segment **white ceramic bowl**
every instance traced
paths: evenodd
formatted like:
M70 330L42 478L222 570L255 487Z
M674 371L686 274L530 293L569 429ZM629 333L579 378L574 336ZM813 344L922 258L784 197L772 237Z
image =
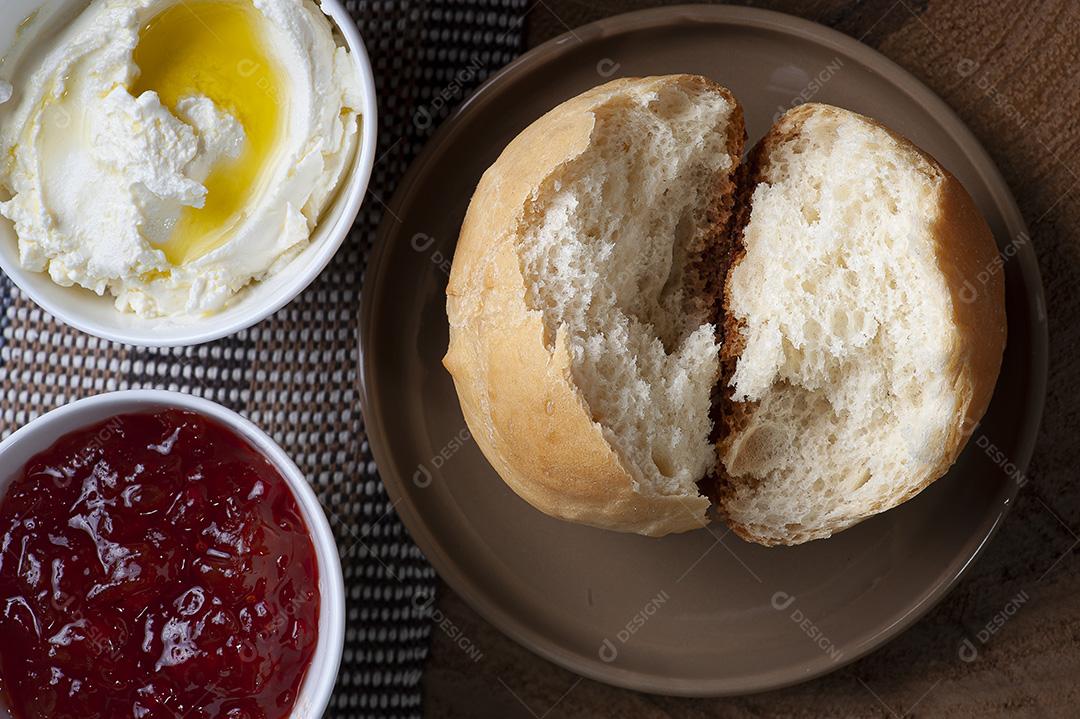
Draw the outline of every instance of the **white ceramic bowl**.
M167 319L144 319L115 309L111 295L100 297L88 290L76 287L64 288L54 283L46 274L26 271L19 264L16 233L11 223L0 216L0 268L33 300L56 318L89 334L131 345L160 347L195 345L230 335L254 325L288 304L318 276L339 249L352 226L367 188L375 158L377 125L376 99L373 74L365 48L355 23L339 0L321 0L321 7L331 19L356 64L363 94L360 145L351 169L332 206L327 209L312 236L310 245L287 266L266 281L253 284L238 294L224 310L212 316L191 321ZM0 58L5 55L15 39L16 28L33 13L40 11L39 19L53 14L59 19L71 18L89 4L89 0L0 0Z
M64 435L106 420L119 414L173 408L189 410L219 421L243 437L270 460L286 480L296 499L311 535L317 558L319 571L320 611L316 649L290 719L319 719L323 714L335 684L342 653L345 625L345 601L343 580L337 547L326 517L317 498L298 468L271 438L249 421L232 411L210 401L182 393L156 390L132 390L104 394L71 403L37 418L0 443L0 503L11 482L33 456L47 449ZM0 719L10 719L10 713L0 705Z

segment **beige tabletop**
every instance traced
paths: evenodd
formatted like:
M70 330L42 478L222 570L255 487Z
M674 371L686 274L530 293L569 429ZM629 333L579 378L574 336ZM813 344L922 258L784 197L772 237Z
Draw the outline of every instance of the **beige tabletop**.
M585 680L536 656L496 631L444 585L438 605L432 652L423 680L428 717L988 717L1080 717L1080 565L1074 556L1080 548L1080 236L1080 4L1074 0L868 0L856 3L822 0L803 3L782 1L753 4L815 20L863 41L913 73L956 110L993 157L1013 191L1031 231L1045 285L1050 331L1050 375L1045 417L1030 471L1015 507L985 553L950 595L914 627L875 653L824 678L784 690L734 699L679 699L640 694ZM530 47L588 21L661 3L632 0L540 0L531 4L526 22Z

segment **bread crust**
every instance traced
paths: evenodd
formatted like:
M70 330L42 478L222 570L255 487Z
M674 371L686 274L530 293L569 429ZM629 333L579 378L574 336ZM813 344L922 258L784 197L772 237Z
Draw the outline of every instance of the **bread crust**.
M816 114L848 114L888 133L903 150L925 160L940 174L938 211L931 228L934 255L952 299L953 331L951 358L946 369L963 409L950 428L940 462L911 479L909 490L898 501L873 507L858 516L844 517L824 527L803 527L788 525L782 533L738 522L726 507L738 489L752 487L757 479L750 477L733 478L726 472L722 458L718 465L716 482L709 492L719 512L735 533L746 540L766 545L793 545L828 536L907 501L945 474L956 460L987 409L997 381L1006 340L1005 291L998 250L989 226L960 182L927 153L876 120L828 105L808 103L788 111L753 148L740 176L738 214L733 232L737 242L725 285L724 308L731 306L731 272L746 255L741 235L750 218L752 190L765 178L773 149L800 133L807 119ZM742 326L734 316L725 312L721 370L718 455L725 458L736 436L751 423L757 403L732 401L730 383L739 357L746 346Z
M447 293L450 345L443 362L452 375L466 421L481 450L505 482L522 498L549 515L598 527L655 536L694 529L707 523L708 500L701 495L647 496L637 490L635 480L605 438L573 380L568 338L560 329L554 338L546 336L541 312L529 309L518 243L527 229L524 219L529 200L551 174L587 149L595 124L592 109L625 92L647 92L665 82L720 90L734 107L730 142L734 163L738 162L744 136L741 110L729 91L697 75L615 80L573 98L544 115L515 138L482 177L468 209L456 249Z

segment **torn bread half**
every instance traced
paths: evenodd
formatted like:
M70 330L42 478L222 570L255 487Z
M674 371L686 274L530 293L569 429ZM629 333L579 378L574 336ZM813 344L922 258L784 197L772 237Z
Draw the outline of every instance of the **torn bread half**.
M719 378L718 331L715 309L722 291L736 169L746 136L741 110L729 90L698 76L677 76L612 81L561 104L523 131L484 174L470 204L458 242L447 292L451 344L443 363L451 371L466 421L478 445L506 483L529 503L552 516L600 527L657 536L706 524L709 503L696 484L717 462L711 435L710 394Z
M724 386L719 448L718 510L740 537L763 544L794 544L825 537L908 500L949 470L987 407L999 372L1006 332L1003 279L994 262L999 256L990 231L965 189L931 157L870 118L827 105L807 103L784 114L751 153L740 192L740 218L733 230L740 248L730 266L724 298Z

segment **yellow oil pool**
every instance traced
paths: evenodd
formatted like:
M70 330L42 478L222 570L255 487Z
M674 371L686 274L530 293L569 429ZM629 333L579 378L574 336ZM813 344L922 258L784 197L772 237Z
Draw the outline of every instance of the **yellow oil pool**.
M285 114L283 73L268 51L260 27L264 21L249 0L187 0L170 7L151 19L143 29L133 57L141 72L131 91L135 96L150 90L157 92L163 104L173 110L181 99L196 94L206 96L222 109L230 112L242 125L247 138L240 157L215 165L204 184L208 191L204 208L185 208L165 245L160 246L172 264L179 265L192 261L223 244L244 217L244 211L259 187L283 130Z

